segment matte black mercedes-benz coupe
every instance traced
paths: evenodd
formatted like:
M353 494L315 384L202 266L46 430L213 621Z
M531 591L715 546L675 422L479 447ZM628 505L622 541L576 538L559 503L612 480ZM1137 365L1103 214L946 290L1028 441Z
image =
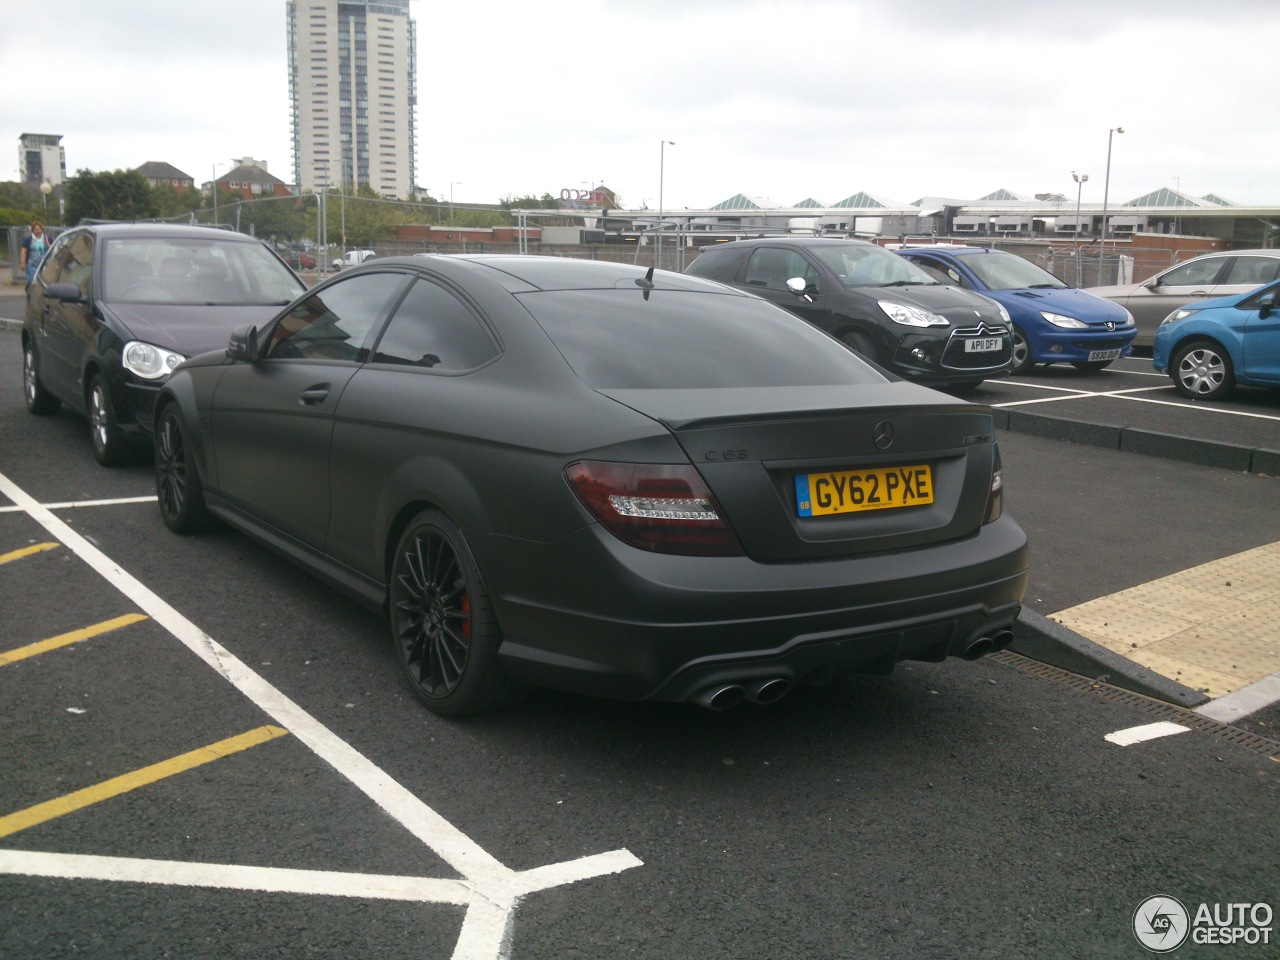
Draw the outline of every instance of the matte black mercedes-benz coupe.
M394 649L417 695L438 714L459 715L497 707L527 683L622 699L697 702L713 708L776 700L792 688L856 671L889 672L898 660L978 656L1008 643L1027 580L1027 537L1002 508L1001 466L989 410L886 375L831 337L757 297L696 277L599 262L536 257L474 256L377 259L310 291L262 329L242 327L223 351L191 359L172 373L157 402L156 483L162 518L175 531L193 530L215 515L388 616Z

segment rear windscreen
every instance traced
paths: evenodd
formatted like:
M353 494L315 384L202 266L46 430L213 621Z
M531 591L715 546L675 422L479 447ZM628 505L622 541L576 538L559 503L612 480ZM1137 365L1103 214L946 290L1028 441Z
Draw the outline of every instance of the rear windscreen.
M583 290L528 293L518 296L581 379L594 388L645 389L812 386L886 382L884 377L837 341L780 308L751 296L657 289L646 298L641 290Z

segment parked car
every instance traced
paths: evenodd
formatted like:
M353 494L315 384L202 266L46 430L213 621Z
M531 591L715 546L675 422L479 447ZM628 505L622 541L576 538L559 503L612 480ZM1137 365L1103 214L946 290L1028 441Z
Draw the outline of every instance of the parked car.
M688 267L685 273L719 281L758 295L793 312L881 366L911 380L928 384L971 386L1009 372L1012 352L1010 321L1004 307L981 295L943 284L918 267L875 244L849 239L806 237L779 237L729 242L707 248Z
M230 331L246 323L263 323L305 290L305 286L268 246L248 236L211 228L157 224L100 224L66 231L54 242L27 294L27 310L22 335L26 408L33 414L52 414L63 404L89 417L94 455L102 465L116 465L126 454L130 440L150 440L154 399L172 369L187 357L225 344Z
M1280 315L1275 308L1280 282L1275 282L1246 294L1203 301L1178 309L1168 316L1158 329L1153 347L1153 364L1156 370L1169 375L1180 392L1193 399L1214 400L1225 398L1237 384L1280 388Z
M365 261L376 257L376 252L370 249L349 250L341 257L333 260L332 264L333 270L339 270L364 263Z
M299 299L264 327L237 330L226 349L184 362L163 388L157 407L156 486L163 522L182 533L218 516L389 617L394 652L416 695L434 712L456 716L495 707L526 683L621 699L696 702L712 708L776 700L791 688L855 670L889 671L897 660L975 657L1008 643L1027 580L1027 538L1002 508L1002 475L990 410L885 375L784 310L717 283L623 264L538 257L469 255L380 259L344 272Z
M316 261L314 255L304 249L291 249L281 253L281 256L290 267L295 270L310 270L316 268Z
M1136 346L1153 346L1157 328L1170 313L1199 299L1248 293L1261 285L1280 278L1280 249L1256 249L1206 254L1169 268L1140 283L1087 288L1087 292L1112 300L1129 310L1137 324Z
M1006 307L1013 326L1013 373L1029 373L1036 363L1069 363L1081 370L1097 370L1130 353L1136 330L1132 316L1124 307L1070 286L1051 273L1020 256L993 248L960 246L928 246L900 249L897 253L929 271L937 280L985 295Z

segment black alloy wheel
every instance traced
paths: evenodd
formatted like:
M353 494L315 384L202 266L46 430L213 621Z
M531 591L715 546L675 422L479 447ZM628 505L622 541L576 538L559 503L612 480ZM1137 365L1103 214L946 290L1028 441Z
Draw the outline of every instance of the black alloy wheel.
M516 690L497 664L497 650L502 638L485 588L460 530L442 514L431 509L417 516L405 530L396 549L390 584L390 617L395 653L418 698L432 711L443 716L461 716L490 710L508 701Z
M34 415L43 415L56 412L60 406L60 401L46 390L38 376L37 359L34 345L28 342L24 345L23 362L24 399L27 410Z
M162 411L155 437L155 487L162 520L170 530L180 533L194 532L207 528L210 518L204 503L202 484L191 457L184 430L176 407L171 403Z
M102 466L116 466L123 462L125 455L125 441L118 427L114 410L106 383L101 374L95 374L91 379L87 398L94 456Z

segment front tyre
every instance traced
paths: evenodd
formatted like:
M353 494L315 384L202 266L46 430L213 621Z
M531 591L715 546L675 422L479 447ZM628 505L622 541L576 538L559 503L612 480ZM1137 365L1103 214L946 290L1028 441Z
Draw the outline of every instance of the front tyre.
M1011 375L1029 374L1035 366L1035 362L1032 356L1030 345L1024 332L1020 327L1014 324L1012 336L1012 365L1010 371Z
M1191 341L1177 349L1170 365L1170 374L1177 389L1184 395L1192 399L1211 400L1221 399L1231 392L1235 384L1233 364L1228 353L1215 342L1207 340Z
M176 406L169 404L162 412L155 435L155 487L162 520L169 529L177 533L191 533L206 529L211 519L205 505L202 486Z
M118 426L114 409L105 380L101 374L95 374L90 381L88 396L88 403L94 456L100 465L107 467L120 465L125 459L125 440Z
M496 658L501 636L488 594L462 533L443 513L428 509L413 519L401 537L394 555L390 581L390 612L392 640L397 659L418 698L434 713L452 717L485 712L506 703L516 691L511 681L503 674Z
M34 345L29 342L24 345L23 358L24 399L27 410L34 415L46 415L56 412L60 406L60 401L45 389L38 374L37 359Z

